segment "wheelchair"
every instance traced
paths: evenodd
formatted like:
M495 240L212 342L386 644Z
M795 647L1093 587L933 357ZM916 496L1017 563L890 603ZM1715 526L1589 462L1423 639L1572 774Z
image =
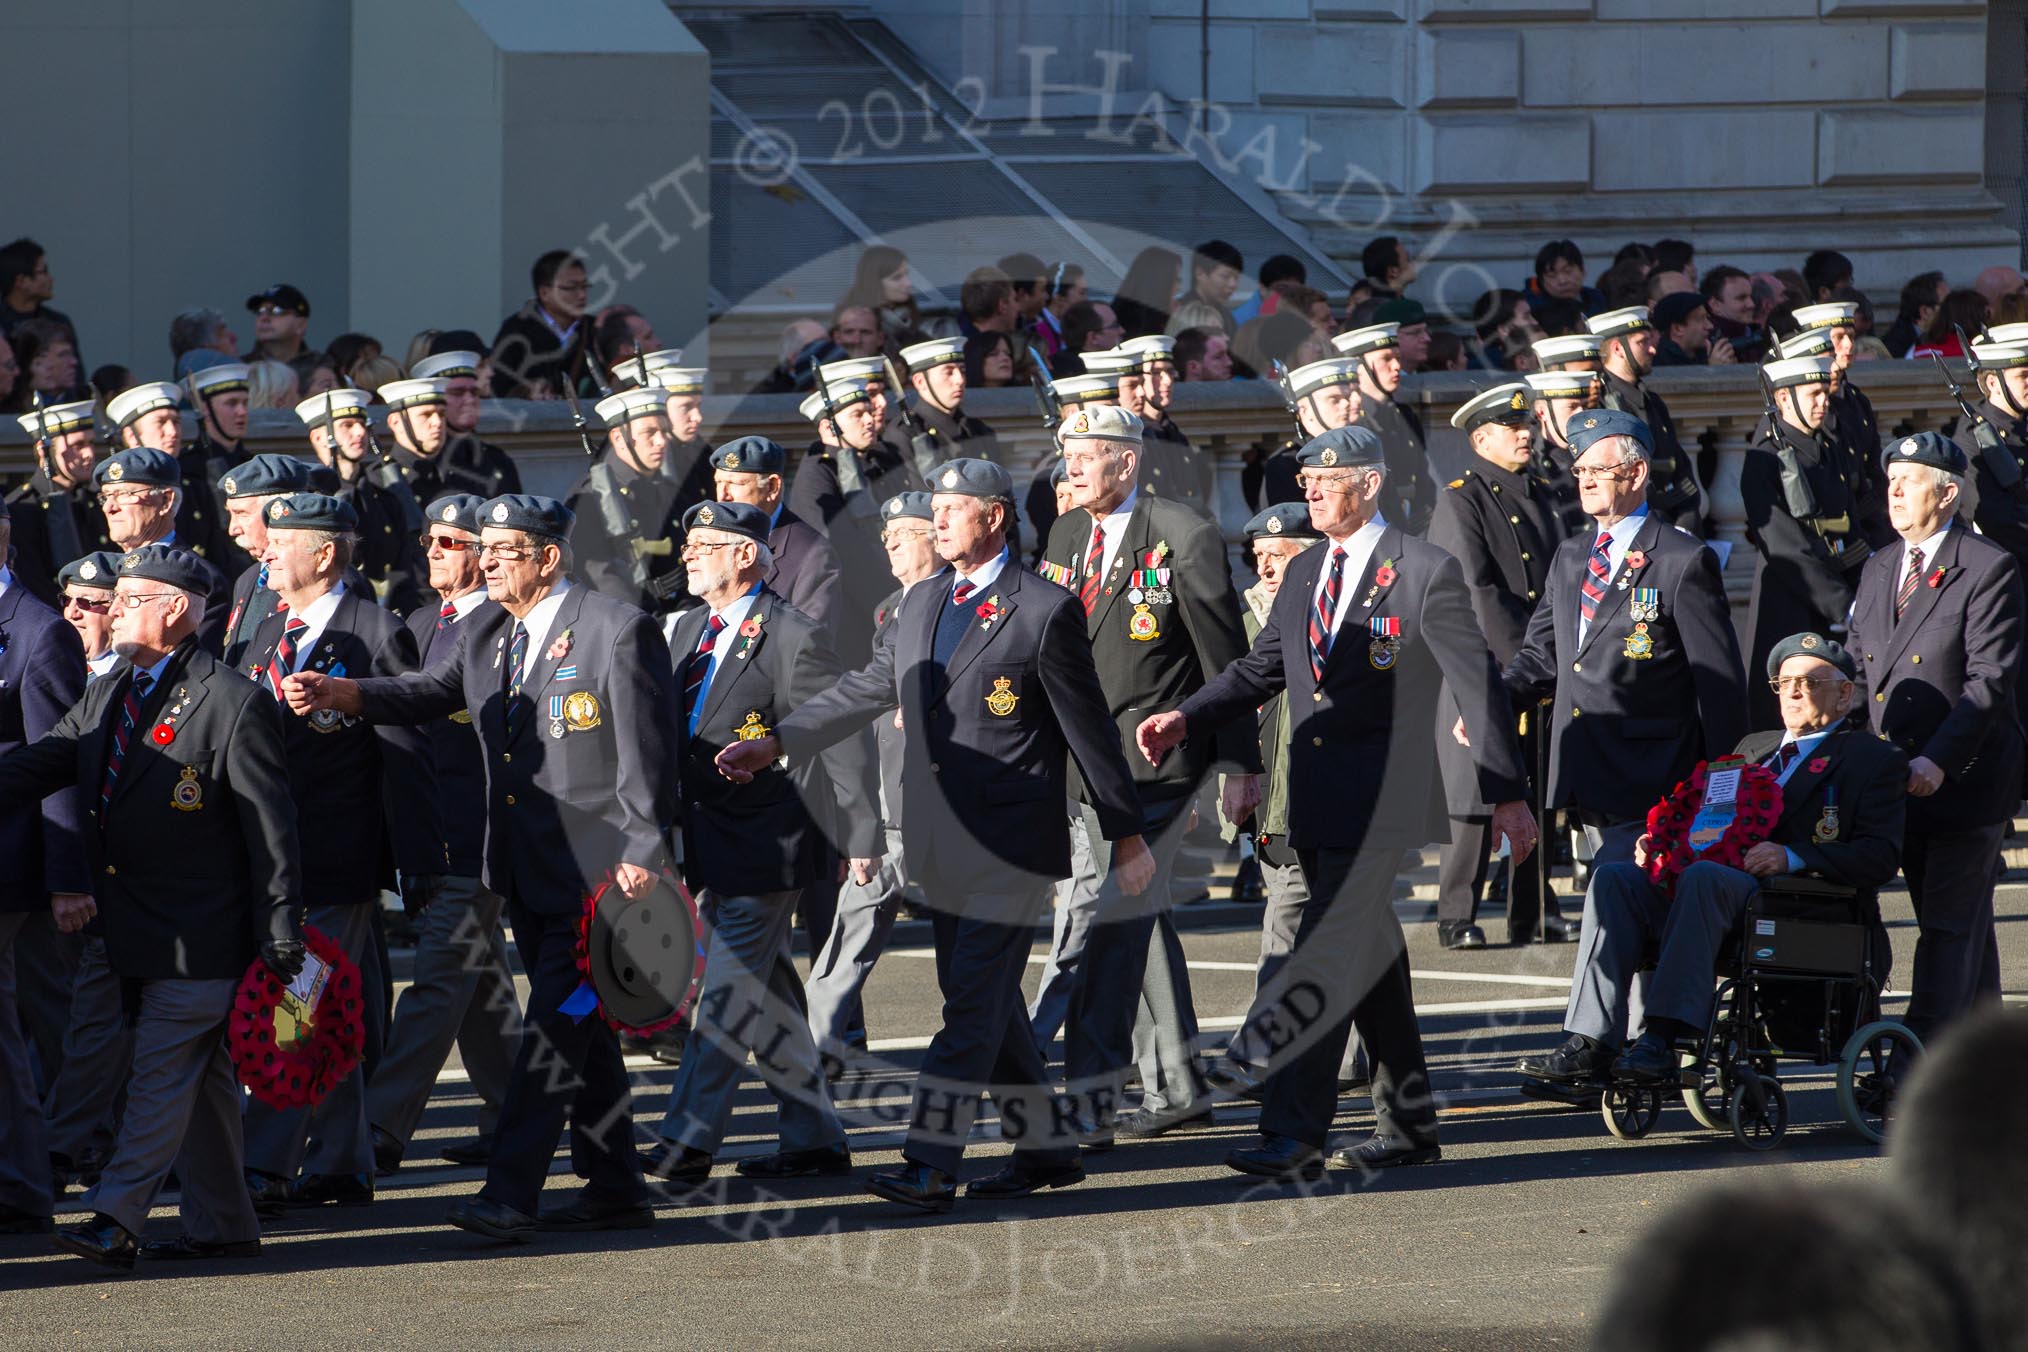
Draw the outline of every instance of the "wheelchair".
M1805 877L1769 877L1743 912L1739 928L1721 951L1711 1013L1698 1049L1684 1052L1678 1085L1612 1079L1578 1086L1528 1081L1523 1093L1581 1106L1594 1098L1609 1133L1622 1140L1640 1139L1654 1130L1673 1091L1700 1127L1730 1132L1738 1144L1755 1152L1779 1145L1790 1124L1787 1094L1776 1073L1780 1061L1836 1066L1836 1094L1846 1125L1872 1144L1883 1142L1892 1090L1890 1068L1897 1058L1912 1058L1922 1050L1918 1037L1899 1022L1880 1018L1879 999L1888 966L1887 936L1875 907L1861 907L1852 889Z

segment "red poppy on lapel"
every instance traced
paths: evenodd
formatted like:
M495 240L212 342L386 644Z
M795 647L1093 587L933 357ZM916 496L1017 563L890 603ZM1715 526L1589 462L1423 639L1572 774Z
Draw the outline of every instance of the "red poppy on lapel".
M1811 774L1822 774L1828 768L1828 759L1823 757L1817 757L1808 762L1807 767Z

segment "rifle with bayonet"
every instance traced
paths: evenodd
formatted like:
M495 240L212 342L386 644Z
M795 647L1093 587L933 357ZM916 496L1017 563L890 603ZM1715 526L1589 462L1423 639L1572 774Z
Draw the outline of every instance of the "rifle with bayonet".
M831 447L838 485L846 511L862 523L873 523L877 527L879 512L859 461L859 452L846 443L838 408L832 397L828 382L819 370L816 381L825 418L831 425L837 442Z
M685 593L685 580L681 571L658 576L652 573L646 560L651 557L667 558L675 552L675 542L669 538L643 539L640 524L621 494L609 463L600 456L590 437L588 427L571 380L565 389L580 442L591 462L587 475L587 484L597 502L602 528L612 547L614 564L623 571L634 596L646 596L659 605ZM584 352L587 372L604 397L611 397L610 386L587 347ZM616 430L623 439L631 435L624 424Z
M890 359L883 352L882 361L889 383L896 389L896 404L904 430L907 434L912 459L925 487L929 484L932 471L945 457L940 450L936 434L926 425L910 406L903 386Z
M1844 571L1854 570L1872 552L1863 537L1853 534L1850 509L1833 517L1823 515L1815 492L1802 465L1799 453L1788 435L1772 383L1763 367L1756 368L1768 421L1771 449L1777 460L1785 506L1798 523L1815 532ZM1792 389L1792 399L1799 398Z
M2005 444L1998 430L1967 397L1942 354L1934 351L1930 354L1945 381L1949 392L1964 417L1981 461L2001 489L2018 499L2028 500L2028 480L2024 480L2021 462ZM1978 357L1961 326L1953 326L1968 364L1967 376L1975 381L1981 369Z

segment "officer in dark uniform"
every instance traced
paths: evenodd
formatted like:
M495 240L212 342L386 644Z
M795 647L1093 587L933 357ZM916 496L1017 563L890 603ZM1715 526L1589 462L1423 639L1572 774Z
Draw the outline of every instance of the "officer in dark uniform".
M937 553L953 566L952 581L911 588L903 603L893 643L777 724L772 736L727 746L718 765L738 782L786 753L793 763L900 709L905 729L903 837L910 874L931 900L945 1019L923 1059L902 1167L867 1180L874 1193L925 1211L949 1211L981 1087L991 1083L1014 1155L1009 1166L969 1185L974 1198L1012 1199L1082 1180L1076 1140L1058 1128L1072 1105L1056 1102L1021 1005L1021 983L1033 932L1055 881L1071 872L1071 846L1063 815L1073 763L1088 787L1128 896L1143 891L1154 874L1132 781L1092 660L1083 611L1073 595L1021 568L1005 545L1014 485L1003 467L968 458L934 471Z
M412 379L443 381L445 395L443 418L448 431L447 443L435 460L436 492L424 492L429 483L417 486L423 502L433 501L438 493L470 494L483 499L521 491L520 473L508 453L476 435L481 409L479 371L486 358L478 349L443 348L444 340L457 338L458 334L441 334L432 344L432 354L415 363L409 374ZM477 334L464 334L476 340Z
M1427 1163L1440 1158L1435 1109L1414 1008L1408 958L1391 900L1402 849L1419 847L1442 829L1433 749L1438 691L1448 683L1464 713L1479 767L1479 801L1494 803L1493 826L1525 861L1537 834L1525 803L1526 778L1495 664L1479 632L1457 561L1381 517L1386 454L1372 429L1355 424L1314 439L1301 454L1313 524L1327 538L1292 562L1252 650L1174 710L1142 721L1136 741L1150 763L1236 720L1250 721L1260 705L1285 690L1291 717L1289 830L1310 890L1293 951L1269 988L1282 1005L1235 1037L1236 1044L1273 1048L1257 1146L1231 1151L1225 1164L1240 1172L1278 1178L1317 1176L1337 1103L1335 1076L1355 1025L1373 1065L1374 1134L1331 1156L1342 1167L1368 1169ZM1299 1006L1309 1012L1299 1033L1282 1016Z
M446 417L448 381L440 377L389 381L376 392L387 408L388 428L393 444L388 454L418 502L427 503L448 492L475 492L495 476L464 473L447 464L451 436Z
M358 519L358 546L353 565L380 604L403 616L423 602L427 569L419 542L423 526L420 505L397 467L376 448L370 425L369 394L346 387L301 401L294 410L308 430L310 443L325 467L335 472L339 481L334 496L351 505Z
M767 587L810 619L827 628L832 623L839 596L839 562L829 540L783 504L786 450L766 437L746 435L718 449L711 455L715 500L745 503L764 511L771 523L768 542L772 560L764 576Z
M1778 421L1763 419L1740 465L1740 488L1750 542L1759 554L1749 620L1748 671L1761 671L1775 645L1793 633L1814 632L1842 638L1860 572L1871 551L1858 520L1870 476L1851 450L1833 438L1827 409L1833 372L1829 356L1782 356L1761 368L1771 389ZM1767 727L1779 720L1779 700L1763 682L1749 687L1749 714L1753 727Z
M1602 368L1600 339L1589 333L1544 337L1529 345L1540 372L1573 371L1601 372Z
M414 727L465 711L479 731L487 765L487 887L501 894L530 985L524 1034L480 1195L453 1208L449 1223L497 1239L526 1240L538 1229L638 1228L652 1221L635 1151L627 1078L615 1034L601 1017L563 1009L583 982L574 957L585 897L608 876L629 896L645 896L669 862L666 838L676 813L672 713L676 706L667 643L646 614L567 577L570 512L554 499L513 495L488 502L480 516L488 591L502 611L475 617L448 661L420 673L360 682L301 672L291 684L291 707L302 713L329 711ZM574 1161L589 1180L578 1201L537 1217L535 1209L567 1118L571 1120Z
M1630 414L1603 408L1578 414L1566 425L1590 527L1563 540L1519 651L1507 664L1503 677L1517 714L1553 697L1548 808L1575 813L1600 864L1628 858L1649 808L1706 757L1731 748L1744 733L1746 702L1737 644L1716 559L1698 540L1670 527L1649 506L1646 426Z
M1936 432L1925 432L1893 442L1886 448L1889 510L1903 545L1879 550L1864 570L1852 611L1852 647L1859 655L1872 729L1909 754L1907 825L1902 864L1919 925L1906 1023L1926 1044L1978 1000L1997 1000L2000 988L1993 904L2002 837L2022 798L2023 734L2016 699L2023 648L2024 601L2019 561L2002 545L1967 529L1956 513L1967 465L1963 452Z
M114 424L116 438L124 448L150 447L177 459L181 473L181 494L176 520L176 539L180 545L204 557L228 577L236 575L249 561L225 533L222 510L213 495L208 459L203 450L184 442L179 406L183 393L182 387L172 382L152 382L132 387L108 401L107 414Z
M671 642L681 699L675 752L683 812L684 870L710 931L697 1019L663 1117L660 1144L643 1163L658 1175L692 1185L704 1180L726 1135L749 1053L779 1108L779 1151L740 1163L741 1174L762 1179L841 1174L851 1169L845 1134L820 1082L818 1052L807 1021L803 988L791 957L792 920L801 891L836 872L828 832L834 819L854 824L857 835L844 844L856 880L869 883L881 848L873 764L864 737L845 738L816 761L766 767L748 783L735 784L719 773L713 760L724 746L768 735L772 725L833 684L840 672L819 627L764 586L768 515L743 502L715 502L692 507L683 521L689 590L701 603L676 622Z
M13 570L19 583L44 603L55 606L60 598L55 579L59 566L103 542L102 524L97 512L91 483L97 455L94 401L87 400L47 407L18 417L17 422L35 442L37 469L30 479L5 497L12 514Z
M579 578L603 593L649 613L660 614L682 595L681 566L676 552L680 539L680 517L673 505L678 485L659 473L670 440L664 400L660 390L638 388L611 395L596 406L608 430L606 451L565 499L575 519L570 542Z
M1974 517L1981 534L2006 549L2022 564L2028 567L2028 343L1974 343L1972 353L1978 365L1976 378L1983 398L1972 406L1976 420L1962 420L1955 433L1956 442L1967 458L1975 480Z
M1690 457L1679 441L1673 420L1663 399L1641 382L1653 370L1657 340L1646 306L1633 306L1588 317L1585 324L1599 341L1604 378L1603 406L1638 418L1648 429L1652 447L1648 504L1662 519L1697 534L1702 534L1703 500Z
M647 384L664 392L671 439L662 459L661 474L677 486L671 504L678 518L699 502L712 500L711 444L702 436L702 399L708 382L708 369L680 367L681 350L672 349L646 354ZM641 363L623 363L616 377L630 366L638 368Z
M1335 357L1304 365L1288 373L1284 397L1292 402L1299 435L1283 442L1256 472L1251 466L1243 475L1243 489L1250 503L1258 501L1262 507L1304 500L1297 454L1310 439L1359 420L1365 404L1360 382L1361 358Z
M1869 397L1852 381L1858 307L1857 302L1833 302L1799 307L1792 313L1800 331L1781 341L1782 356L1814 356L1813 347L1795 343L1798 336L1822 332L1828 336L1833 375L1828 423L1836 439L1852 451L1882 491L1878 519L1880 533L1868 533L1869 543L1877 547L1891 542L1895 538L1884 518L1884 481L1881 457L1882 441L1879 423Z
M177 527L183 483L180 464L167 454L149 447L117 451L97 464L94 474L100 508L105 524L104 539L113 549L128 552L151 543L181 548ZM222 609L231 590L227 578L213 564L199 557L212 579L211 600L200 619L199 640L213 655L222 652L226 615Z
M923 473L950 458L973 457L1000 462L1001 452L991 426L965 412L962 403L966 390L963 337L954 337L913 344L900 351L914 399L902 395L903 405L918 426L911 429L908 418L890 415L882 438ZM919 451L912 443L916 435L929 438Z
M1466 436L1476 459L1440 496L1427 538L1459 561L1484 639L1502 668L1522 646L1530 618L1547 583L1551 559L1565 532L1546 486L1531 474L1533 421L1528 387L1518 383L1499 385L1467 401L1450 420ZM1451 840L1443 848L1438 904L1438 937L1445 948L1483 948L1486 936L1474 922L1490 859L1487 805L1478 799L1478 782L1468 749L1445 734L1436 743L1452 824ZM1559 914L1554 897L1542 898L1537 868L1508 868L1506 933L1510 944L1528 944L1540 929L1552 941L1575 936L1575 928ZM1522 717L1521 747L1532 782L1541 720L1531 713ZM1448 688L1438 702L1440 732L1447 734L1460 714ZM1531 784L1531 802L1541 803L1543 785Z
M871 615L888 588L884 554L879 543L880 505L898 493L926 488L913 462L880 437L880 419L875 402L884 387L878 379L855 377L830 383L802 403L802 409L819 427L821 440L805 453L789 491L788 509L828 538L836 554L841 572L840 599L831 634L841 661L848 669L865 663L871 644Z
M241 1093L224 1033L243 976L256 954L285 983L301 971L304 949L297 907L296 809L287 784L280 718L271 698L211 657L195 642L196 618L211 584L210 567L186 551L150 545L122 557L113 634L130 667L94 684L52 732L0 760L0 804L23 804L71 787L83 791L90 817L84 831L96 911L104 918L108 961L125 986L134 1024L133 1064L119 1136L95 1190L85 1198L93 1216L56 1234L57 1246L112 1268L132 1268L148 1213L172 1165L180 1181L184 1236L145 1247L151 1258L241 1257L258 1249L259 1225L245 1187L241 1154Z
M1435 505L1438 484L1427 463L1424 429L1416 413L1393 400L1405 374L1399 352L1398 323L1380 323L1335 336L1331 342L1341 356L1357 359L1361 407L1357 421L1375 431L1385 448L1387 469L1381 507L1384 518L1414 536L1423 534Z
M217 486L225 507L227 530L236 545L254 559L234 581L223 639L223 655L229 664L237 666L254 634L276 609L276 594L267 584L267 566L258 560L265 554L268 538L265 508L275 498L310 490L310 465L294 455L263 453L224 473Z
M1543 488L1564 536L1583 528L1587 523L1572 470L1573 460L1565 430L1569 419L1585 409L1598 407L1603 378L1597 371L1570 368L1531 373L1523 378L1530 392L1539 435L1530 471Z
M368 1084L366 1108L378 1173L392 1173L405 1154L433 1087L454 1043L479 1101L479 1138L440 1147L438 1153L457 1164L483 1164L491 1147L521 1032L518 999L511 977L500 922L503 900L483 882L485 767L481 746L469 712L462 710L424 724L446 845L446 873L421 910L410 982L395 1008L385 1050ZM425 671L450 663L466 626L491 619L499 608L488 599L479 555L481 498L456 493L432 501L426 509L431 586L440 599L437 609L419 608L406 620Z
M380 891L397 885L411 909L426 905L447 867L434 773L425 735L406 727L369 727L356 718L327 712L285 721L285 752L299 825L306 923L321 931L360 967L369 1052L376 1060L385 1035L386 974L375 934ZM286 678L298 671L388 677L414 670L418 661L415 638L393 615L345 584L359 520L349 503L322 494L298 493L272 500L265 509L268 537L264 558L280 607L258 627L243 656L241 670L280 702ZM365 1070L362 1064L312 1109L280 1110L256 1101L246 1112L248 1183L258 1209L371 1202L375 1162L365 1109Z
M250 368L242 363L222 358L214 364L189 373L183 379L190 404L197 414L197 435L192 447L207 472L215 474L244 462L248 455L243 445L250 406Z

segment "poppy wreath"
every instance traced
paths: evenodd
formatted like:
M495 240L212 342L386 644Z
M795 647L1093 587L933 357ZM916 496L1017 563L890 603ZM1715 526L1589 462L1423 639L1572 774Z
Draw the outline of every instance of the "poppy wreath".
M1781 814L1783 797L1780 784L1766 766L1746 765L1741 769L1734 802L1734 814L1720 839L1701 850L1693 849L1687 837L1703 803L1710 762L1700 762L1690 775L1648 811L1647 832L1650 839L1646 871L1650 882L1666 895L1672 893L1675 880L1692 862L1707 861L1740 868L1749 849L1769 836Z
M641 1026L628 1025L611 1016L601 1001L599 1015L615 1031L646 1037L680 1024L701 991L705 964L707 936L693 897L683 884L668 873L662 873L657 880L667 887L689 911L692 931L697 937L695 964L689 989L668 1016ZM589 947L590 929L600 902L615 882L610 870L586 897L576 930L574 961L583 983L591 987Z
M228 1024L228 1048L241 1082L263 1104L279 1109L315 1106L360 1063L366 1043L361 971L332 940L314 927L304 927L306 950L332 969L317 1001L309 1033L289 1048L277 1044L276 1017L286 985L257 958L240 983Z

